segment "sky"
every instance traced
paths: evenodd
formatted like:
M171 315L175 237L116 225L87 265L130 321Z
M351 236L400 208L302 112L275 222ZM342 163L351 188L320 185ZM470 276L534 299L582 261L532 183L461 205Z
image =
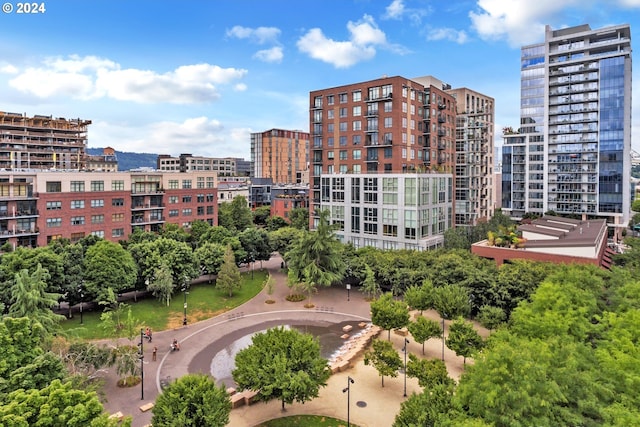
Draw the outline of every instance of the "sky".
M38 3L37 13L18 13L19 2L4 0L0 17L0 111L90 120L88 148L111 146L120 151L177 155L184 153L201 156L250 158L250 134L275 128L309 131L309 92L388 76L417 77L431 75L455 87L466 87L495 98L496 144L501 143L501 129L506 126L519 127L520 47L544 41L545 24L557 29L589 23L592 29L627 23L631 26L632 48L640 36L640 0L283 0L51 0ZM633 147L640 152L640 61L633 69Z

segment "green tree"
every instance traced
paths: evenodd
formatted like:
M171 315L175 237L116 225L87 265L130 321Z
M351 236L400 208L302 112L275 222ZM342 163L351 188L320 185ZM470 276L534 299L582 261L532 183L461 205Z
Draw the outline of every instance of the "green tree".
M408 309L405 302L396 300L391 293L387 293L371 303L371 318L373 324L380 327L385 330L388 330L388 339L390 342L390 333L391 329L400 328L407 326L410 318Z
M169 306L175 288L170 267L166 263L162 263L154 275L152 281L150 281L146 289L151 292L153 296L163 303Z
M249 228L239 233L238 237L243 248L246 254L245 258L237 261L246 264L257 261L265 261L270 259L272 251L272 248L269 241L269 235L265 230L253 228Z
M10 394L7 401L11 403L0 406L0 420L3 425L18 427L38 426L43 427L100 427L131 426L131 420L128 416L122 423L115 419L110 419L99 400L95 392L87 392L73 389L70 383L63 383L59 380L54 380L51 384L41 389L18 390Z
M375 339L372 343L372 349L364 353L364 365L373 365L376 369L381 377L382 381L382 387L384 387L384 377L387 376L396 377L398 374L398 370L402 367L403 363L402 360L390 341L386 341Z
M271 247L281 255L286 261L286 254L290 249L294 242L298 241L304 233L304 231L291 227L284 227L277 230L269 232L269 239Z
M640 199L637 199L633 201L631 206L631 210L635 212L640 212Z
M105 300L108 288L117 293L132 288L137 278L137 269L133 257L121 245L106 240L102 240L87 249L84 260L85 280L85 293L88 293L94 300L99 301Z
M342 257L342 245L334 233L335 227L328 222L329 210L321 211L319 222L316 230L312 232L305 232L299 240L294 243L286 255L289 272L293 280L299 283L305 283L310 287L329 286L343 279L346 268L346 264Z
M409 354L409 360L407 364L407 375L417 379L420 386L428 390L432 389L438 385L444 385L453 388L455 384L454 380L448 376L448 372L445 364L442 360L436 359L420 359L413 354Z
M434 288L433 297L433 306L443 319L452 319L460 316L464 317L468 315L470 311L469 297L467 289L459 285L449 285L440 287Z
M62 295L46 292L46 282L49 277L48 272L39 265L31 275L28 270L24 269L16 274L14 284L11 289L13 297L12 303L9 309L9 316L16 318L23 317L28 317L32 320L38 322L43 326L45 330L52 334L60 328L59 323L64 320L64 316L53 313L52 309L58 302Z
M234 290L239 289L241 284L241 275L237 266L235 260L231 247L229 245L225 252L223 263L217 278L216 281L216 288L224 292L228 293L229 297L233 296Z
M169 384L157 398L153 410L152 425L158 427L190 426L195 427L205 426L212 427L222 427L228 425L231 408L231 401L223 385L218 388L212 378L203 374L188 374Z
M373 300L377 298L382 292L381 288L375 277L373 270L369 266L365 264L364 266L365 276L361 283L361 291L366 295L368 299Z
M493 306L485 305L480 308L478 316L478 320L482 326L490 330L490 331L495 329L499 326L504 323L506 319L506 315L503 309Z
M141 373L138 347L133 345L118 345L113 351L114 360L115 362L116 372L120 377L119 383L125 386L135 385Z
M289 213L289 219L292 227L302 230L309 230L309 213L308 209L304 208L292 208Z
M414 394L401 403L401 408L394 420L393 427L409 427L442 426L471 427L471 425L461 424L452 424L450 413L454 408L452 403L453 391L452 386L439 384L418 394ZM489 427L484 424L477 424L473 427Z
M318 396L320 387L325 386L330 374L326 359L321 358L319 342L312 335L301 333L296 330L277 327L252 336L252 344L238 353L235 359L236 367L232 373L233 378L239 388L253 390L258 392L256 398L261 401L269 401L273 399L280 399L283 411L285 403L291 403L297 401L302 403Z
M271 206L267 205L258 207L252 212L253 218L253 222L256 226L265 227L268 219L271 215Z
M267 219L266 222L266 229L270 232L289 226L289 224L285 219L280 216L275 215L277 216L272 216Z
M422 316L418 316L413 322L409 322L408 327L409 332L417 343L422 343L422 354L425 355L425 342L431 338L439 337L441 332L440 326L438 322L431 319L428 319Z
M468 322L461 318L458 318L451 323L448 337L446 341L447 347L455 352L459 356L463 356L463 364L466 364L466 358L470 357L482 348L484 342L482 338L474 328L472 323Z
M420 315L425 310L430 309L433 305L433 287L430 281L426 280L422 285L413 285L407 288L404 293L404 300L407 305L413 309L420 311Z
M231 231L241 232L248 228L253 226L253 215L245 197L241 196L237 196L229 203L222 203L219 205L218 218L218 225L224 227Z
M209 282L212 282L212 277L218 274L222 265L225 251L225 246L216 242L204 242L193 252L202 272L209 276Z

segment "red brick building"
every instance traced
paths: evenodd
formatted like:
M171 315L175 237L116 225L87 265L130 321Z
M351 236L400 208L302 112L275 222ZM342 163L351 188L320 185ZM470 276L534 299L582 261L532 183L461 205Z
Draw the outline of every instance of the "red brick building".
M8 242L14 246L43 246L52 240L62 238L77 240L89 235L94 235L113 241L126 239L134 230L159 231L165 224L170 223L188 228L195 219L203 220L212 225L217 225L217 176L215 172L201 172L179 173L150 171L146 172L59 172L53 171L17 172L0 173L0 245Z

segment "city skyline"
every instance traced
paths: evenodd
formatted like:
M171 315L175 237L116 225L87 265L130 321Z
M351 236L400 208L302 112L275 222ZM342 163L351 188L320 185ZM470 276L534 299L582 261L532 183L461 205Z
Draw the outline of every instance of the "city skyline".
M501 142L501 127L519 127L520 75L520 46L543 41L545 23L555 29L588 23L593 29L616 24L630 24L633 44L640 8L640 0L538 2L486 0L456 2L444 5L434 1L405 0L325 2L317 6L290 1L132 2L99 0L87 3L69 1L44 2L44 13L19 14L16 9L0 15L0 111L91 120L88 147L110 146L121 151L166 153L174 156L184 153L220 157L250 157L250 134L274 128L309 131L309 91L395 75L411 78L430 74L454 87L466 87L496 98L496 144ZM640 118L633 112L633 136L640 132ZM634 110L640 108L640 95L634 87ZM640 150L636 136L631 147Z

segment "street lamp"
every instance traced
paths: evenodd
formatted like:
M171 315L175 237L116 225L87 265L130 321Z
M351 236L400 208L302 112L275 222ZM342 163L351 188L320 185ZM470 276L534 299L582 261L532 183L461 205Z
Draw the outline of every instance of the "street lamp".
M354 383L355 382L352 378L348 376L347 387L343 389L343 393L347 392L347 427L350 427L350 385Z
M83 324L83 300L84 296L82 283L81 282L79 286L80 294L80 324Z
M138 344L139 348L138 355L138 359L140 360L141 378L141 400L144 400L144 355L143 348L144 336L144 332L142 328L140 330L140 343Z
M252 253L251 260L251 275L252 281L254 278L254 269L255 257Z
M407 366L407 345L410 341L406 337L404 340L404 345L403 349L404 355L404 392L403 397L407 397L406 386Z
M350 284L346 284L347 296L347 301L349 301L350 297L350 290L351 286Z
M187 286L186 279L182 289L184 294L183 317L183 326L187 326L187 294L188 294L187 290Z

